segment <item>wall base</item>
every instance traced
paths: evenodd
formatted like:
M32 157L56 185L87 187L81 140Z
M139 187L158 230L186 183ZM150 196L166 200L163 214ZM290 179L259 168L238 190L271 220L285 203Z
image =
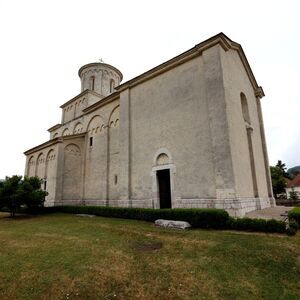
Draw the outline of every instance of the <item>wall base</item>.
M224 209L228 212L230 216L237 217L243 217L247 213L251 211L263 209L268 207L272 207L276 206L274 198L239 198L233 199L229 198L223 199L183 199L179 198L172 201L172 208L215 208ZM128 207L143 208L155 208L154 201L153 199L142 199L140 200L61 200L45 202L45 206L77 205L98 206Z

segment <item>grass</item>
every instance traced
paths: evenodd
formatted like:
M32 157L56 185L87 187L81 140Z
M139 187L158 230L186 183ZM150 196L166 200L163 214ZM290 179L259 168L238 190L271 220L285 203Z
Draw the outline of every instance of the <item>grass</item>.
M104 218L85 218L72 215L58 214L29 217L8 218L8 214L0 213L0 299L300 299L300 235L289 237L285 235L259 234L219 231L199 230L182 231L169 229L156 228L150 223L140 221Z

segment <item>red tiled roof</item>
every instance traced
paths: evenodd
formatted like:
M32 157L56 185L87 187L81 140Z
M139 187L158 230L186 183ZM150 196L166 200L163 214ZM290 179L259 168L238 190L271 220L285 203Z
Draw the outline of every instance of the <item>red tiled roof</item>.
M293 186L294 187L300 186L300 173L292 180L288 180L287 183L287 187L290 188Z

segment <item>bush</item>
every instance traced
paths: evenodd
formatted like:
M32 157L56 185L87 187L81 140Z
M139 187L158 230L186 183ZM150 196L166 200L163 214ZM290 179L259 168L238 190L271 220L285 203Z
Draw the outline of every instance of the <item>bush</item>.
M293 221L295 221L298 225L300 228L300 207L295 207L295 208L289 211L288 216L290 222Z
M289 221L289 222L288 226L286 230L288 235L290 235L291 236L296 234L298 229L299 229L299 227L298 223L293 220Z
M225 210L219 209L154 209L132 208L113 207L91 206L59 206L61 207L56 207L59 212L79 214L91 214L104 217L109 217L141 220L153 222L158 219L163 219L187 221L195 228L202 228L225 229L229 219L229 215ZM49 208L45 208L46 212Z
M285 233L286 231L286 226L285 222L272 219L270 220L261 219L241 218L233 219L235 218L230 218L230 220L228 224L228 228L236 230L248 231L252 231L276 233Z
M292 235L298 230L298 225L290 221L290 225L286 229L286 223L282 221L278 221L273 219L269 220L262 219L240 218L235 219L229 216L225 210L219 209L154 209L132 208L98 206L97 206L58 206L54 207L41 207L34 212L41 214L58 212L76 214L89 214L97 216L141 220L152 222L158 219L179 220L188 222L195 228L218 229L229 229L245 231L251 231L275 233L287 233ZM300 208L298 208L300 214Z
M38 177L25 177L22 180L22 176L15 175L11 177L6 177L5 181L1 183L0 188L0 208L6 208L10 211L12 218L17 211L21 209L25 206L29 210L33 210L43 206L44 201L47 194L47 192L40 189L41 181Z

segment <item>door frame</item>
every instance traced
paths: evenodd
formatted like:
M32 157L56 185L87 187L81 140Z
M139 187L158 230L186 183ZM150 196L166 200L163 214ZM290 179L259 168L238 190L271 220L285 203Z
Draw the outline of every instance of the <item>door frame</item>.
M158 149L153 157L153 162L152 169L150 175L152 178L152 207L158 209L160 208L159 189L159 185L157 175L157 171L167 169L169 169L170 175L170 184L171 204L171 208L175 207L175 183L174 185L175 180L176 168L174 164L173 163L172 156L170 152L167 148L162 148ZM158 164L157 160L158 158L161 154L166 154L168 158L168 162L164 164Z
M162 205L167 207L163 207L164 208L168 208L168 209L172 208L171 189L170 170L169 168L165 168L167 169L158 170L156 171L158 190L158 200L159 208L162 209L162 207ZM167 201L169 203L166 203L166 199L165 200L163 196L162 198L162 189L161 191L162 185L167 185L168 188L166 190L169 199ZM168 175L162 175L162 172L166 172L164 173Z

